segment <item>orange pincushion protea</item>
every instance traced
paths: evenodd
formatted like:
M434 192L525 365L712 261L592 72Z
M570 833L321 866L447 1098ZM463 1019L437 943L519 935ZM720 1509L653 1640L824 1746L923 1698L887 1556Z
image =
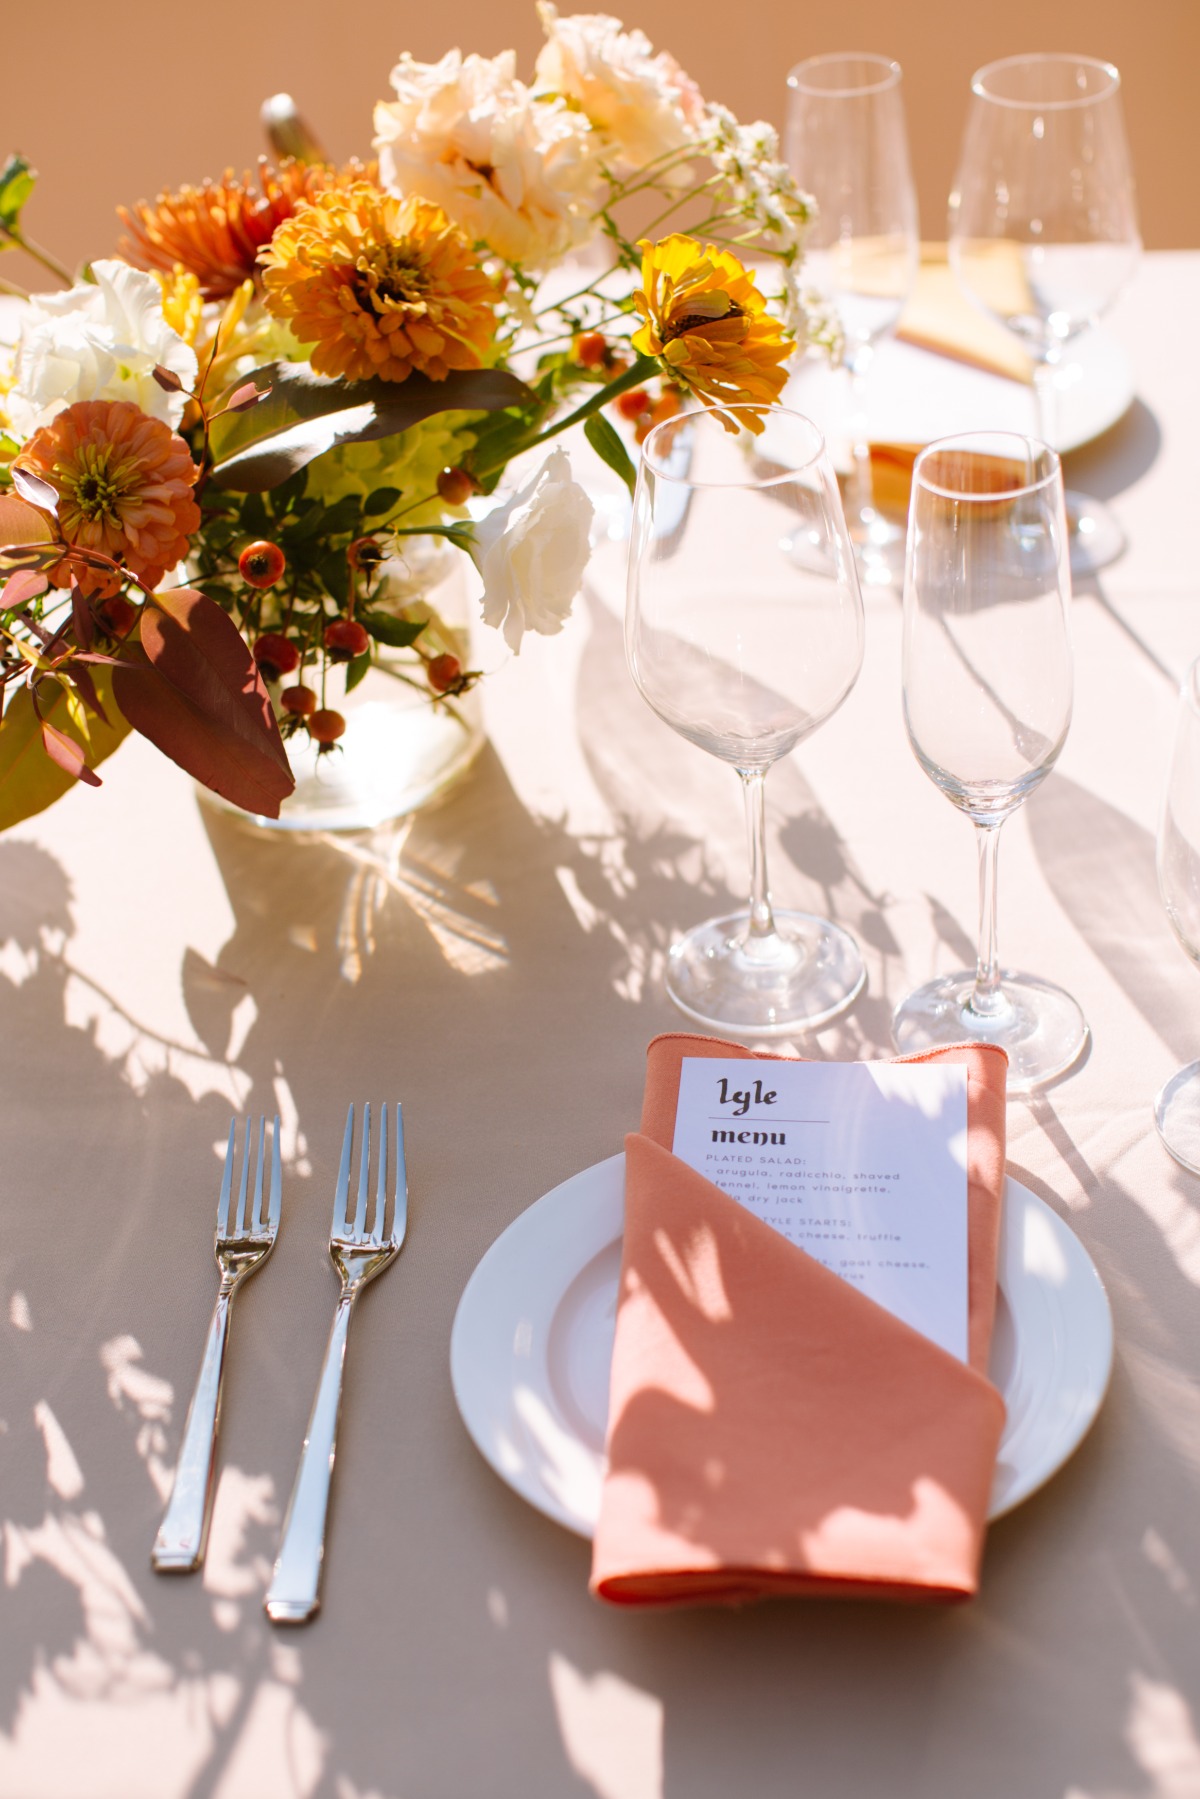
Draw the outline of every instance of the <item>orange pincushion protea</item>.
M300 203L326 189L367 175L370 171L355 162L340 173L328 165L286 162L276 171L260 158L257 189L248 171L240 182L229 169L222 180L160 193L156 202L117 210L129 234L120 241L119 253L134 266L171 275L178 266L196 276L205 300L227 299L245 279L256 276L259 253L283 221L291 217Z
M496 287L481 271L470 242L438 206L418 197L398 198L365 181L339 191L320 194L281 226L263 256L265 305L275 316L287 319L300 342L315 345L310 362L319 373L356 380L376 376L401 383L415 368L437 381L453 370L480 367L493 336Z
M68 542L112 556L153 589L183 557L202 517L192 493L197 471L186 443L163 423L125 401L88 401L72 404L28 440L15 461L50 482L59 494L58 520ZM56 586L67 586L74 577L85 593L111 593L118 583L111 575L65 558L49 575Z

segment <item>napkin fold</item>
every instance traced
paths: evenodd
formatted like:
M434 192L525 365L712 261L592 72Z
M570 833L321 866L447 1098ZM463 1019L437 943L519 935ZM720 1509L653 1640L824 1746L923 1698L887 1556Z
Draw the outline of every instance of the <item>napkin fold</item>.
M899 339L1027 385L1033 381L1033 361L1015 337L995 319L982 311L966 296L948 260L947 245L939 243L923 243L915 285L895 330ZM1032 306L1018 244L1001 240L989 246L985 273L990 297L999 310L1029 311Z
M1006 1057L1000 1049L971 1044L899 1060L964 1063L968 1081L969 1365L963 1364L819 1263L671 1154L682 1059L700 1056L756 1058L739 1045L678 1033L651 1043L641 1131L627 1138L625 1231L610 1389L608 1464L594 1544L591 1591L626 1607L738 1602L774 1594L822 1594L946 1602L969 1598L976 1591L995 1457L1006 1412L985 1374L992 1330L1004 1170Z

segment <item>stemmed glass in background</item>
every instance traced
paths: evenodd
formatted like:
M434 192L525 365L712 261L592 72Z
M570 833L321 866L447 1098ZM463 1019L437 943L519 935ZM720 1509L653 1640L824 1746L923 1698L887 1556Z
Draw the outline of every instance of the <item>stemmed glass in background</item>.
M1173 750L1158 831L1157 860L1159 888L1171 925L1191 961L1200 964L1200 660L1190 668L1181 690ZM1176 1073L1164 1086L1155 1100L1155 1120L1161 1138L1174 1158L1193 1172L1200 1173L1200 1062L1193 1062Z
M949 259L969 297L1018 336L1034 358L1038 437L1053 447L1058 445L1057 390L1063 347L1104 313L1130 275L1141 251L1134 186L1121 106L1119 74L1112 64L1070 55L1041 54L1012 57L985 66L973 77L971 101L949 215ZM1120 529L1099 502L1072 493L1067 495L1073 569L1082 573L1103 566L1124 548Z
M625 639L629 668L645 700L674 731L737 770L744 790L751 868L749 909L693 928L670 952L665 984L675 1003L700 1023L736 1035L769 1035L814 1028L846 1008L864 984L863 964L853 937L837 926L800 912L773 910L767 881L764 786L769 768L819 727L842 703L858 676L863 654L864 622L860 590L836 483L819 430L801 415L774 409L772 463L751 465L740 442L710 412L695 412L655 427L642 445L630 548ZM778 549L791 532L803 533L811 566L801 567ZM758 422L752 409L730 406L723 413L738 424Z
M903 628L903 705L910 743L924 772L976 825L979 854L980 924L977 968L936 977L900 1003L893 1017L893 1039L903 1053L968 1039L1001 1044L1009 1054L1009 1091L1026 1092L1068 1069L1082 1051L1089 1032L1079 1008L1066 992L1038 978L1000 969L996 937L996 861L1000 826L1050 773L1065 739L1072 711L1073 675L1068 616L1070 589L1060 464L1054 451L1036 441L1008 433L977 433L936 441L915 462L907 544Z
M823 55L803 61L790 72L786 148L789 165L800 186L815 199L818 213L806 240L805 276L835 305L843 330L850 394L848 430L854 452L846 512L863 580L875 586L898 582L905 534L874 508L865 404L867 375L877 342L894 328L914 283L919 257L916 199L910 169L898 63L878 55Z

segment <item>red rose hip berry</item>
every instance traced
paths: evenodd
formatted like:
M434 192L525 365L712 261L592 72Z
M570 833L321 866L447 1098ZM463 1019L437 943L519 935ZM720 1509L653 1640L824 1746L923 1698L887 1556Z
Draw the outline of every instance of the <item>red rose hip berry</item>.
M436 693L446 693L459 681L462 672L461 663L457 657L447 652L432 658L427 667L427 678L430 686Z
M448 504L458 506L464 505L476 490L476 482L467 470L458 466L447 466L440 471L437 480L437 489L440 496Z
M284 689L280 695L280 703L285 711L296 716L307 717L316 712L318 705L318 697L314 690L302 684L297 684Z
M240 553L238 565L240 574L247 583L256 589L265 589L275 584L285 571L287 564L285 555L278 545L264 540L258 540L249 545Z
M330 709L317 709L308 719L308 730L312 739L322 746L332 745L344 734L346 727L346 720L340 712Z
M297 646L284 635L276 633L265 633L255 641L252 651L253 658L267 681L275 681L293 672L299 667L301 659Z
M335 620L326 627L323 642L333 660L343 662L359 657L369 648L370 638L365 628L355 620L345 618Z

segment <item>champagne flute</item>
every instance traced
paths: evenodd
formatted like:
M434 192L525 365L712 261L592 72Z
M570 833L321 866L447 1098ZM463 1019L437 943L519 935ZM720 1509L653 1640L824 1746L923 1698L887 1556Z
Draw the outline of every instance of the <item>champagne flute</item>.
M1055 452L1035 440L1008 433L975 433L935 441L915 461L907 546L903 630L903 705L909 740L923 771L976 826L979 857L980 921L977 967L936 977L903 1000L892 1017L893 1039L903 1053L969 1039L1002 1045L1009 1055L1009 1092L1027 1092L1069 1069L1083 1050L1089 1032L1079 1007L1068 994L1040 978L1000 969L996 933L996 862L1000 827L1050 773L1065 740L1072 712L1073 676L1068 614L1070 591L1060 464Z
M1039 54L1010 57L981 68L972 79L972 98L949 212L949 257L963 287L974 302L1012 331L1034 357L1038 437L1054 448L1058 443L1057 393L1064 347L1107 309L1133 271L1141 250L1133 179L1122 114L1119 72L1109 63L1072 55ZM1066 495L1072 568L1077 574L1093 571L1119 555L1125 541L1112 515L1097 501L1073 493Z
M764 785L769 768L831 717L856 681L863 657L864 619L860 588L833 472L818 428L800 414L771 410L772 461L752 463L741 442L710 411L693 412L655 427L642 445L630 547L625 635L627 659L635 684L654 711L681 736L737 770L744 790L751 874L748 911L711 920L689 932L671 949L665 983L672 998L693 1020L730 1035L775 1035L816 1028L847 1008L865 983L862 961L852 936L826 920L772 907L766 868ZM778 549L793 532L804 533L811 564L802 568ZM739 426L760 429L759 409L729 405L722 415Z
M1185 678L1180 696L1172 756L1160 819L1157 844L1158 886L1171 924L1185 952L1194 963L1200 964L1200 663L1195 662ZM1173 1157L1192 1172L1200 1173L1200 1062L1195 1061L1178 1071L1162 1088L1155 1100L1155 1120L1161 1139Z
M898 63L880 55L821 55L798 64L788 75L787 158L797 182L816 200L817 214L806 239L805 273L835 305L844 334L843 362L849 381L848 433L852 447L852 466L847 501L850 532L865 584L892 585L900 579L905 534L874 507L865 401L868 373L878 342L894 328L914 283L919 255L916 199L910 168Z

